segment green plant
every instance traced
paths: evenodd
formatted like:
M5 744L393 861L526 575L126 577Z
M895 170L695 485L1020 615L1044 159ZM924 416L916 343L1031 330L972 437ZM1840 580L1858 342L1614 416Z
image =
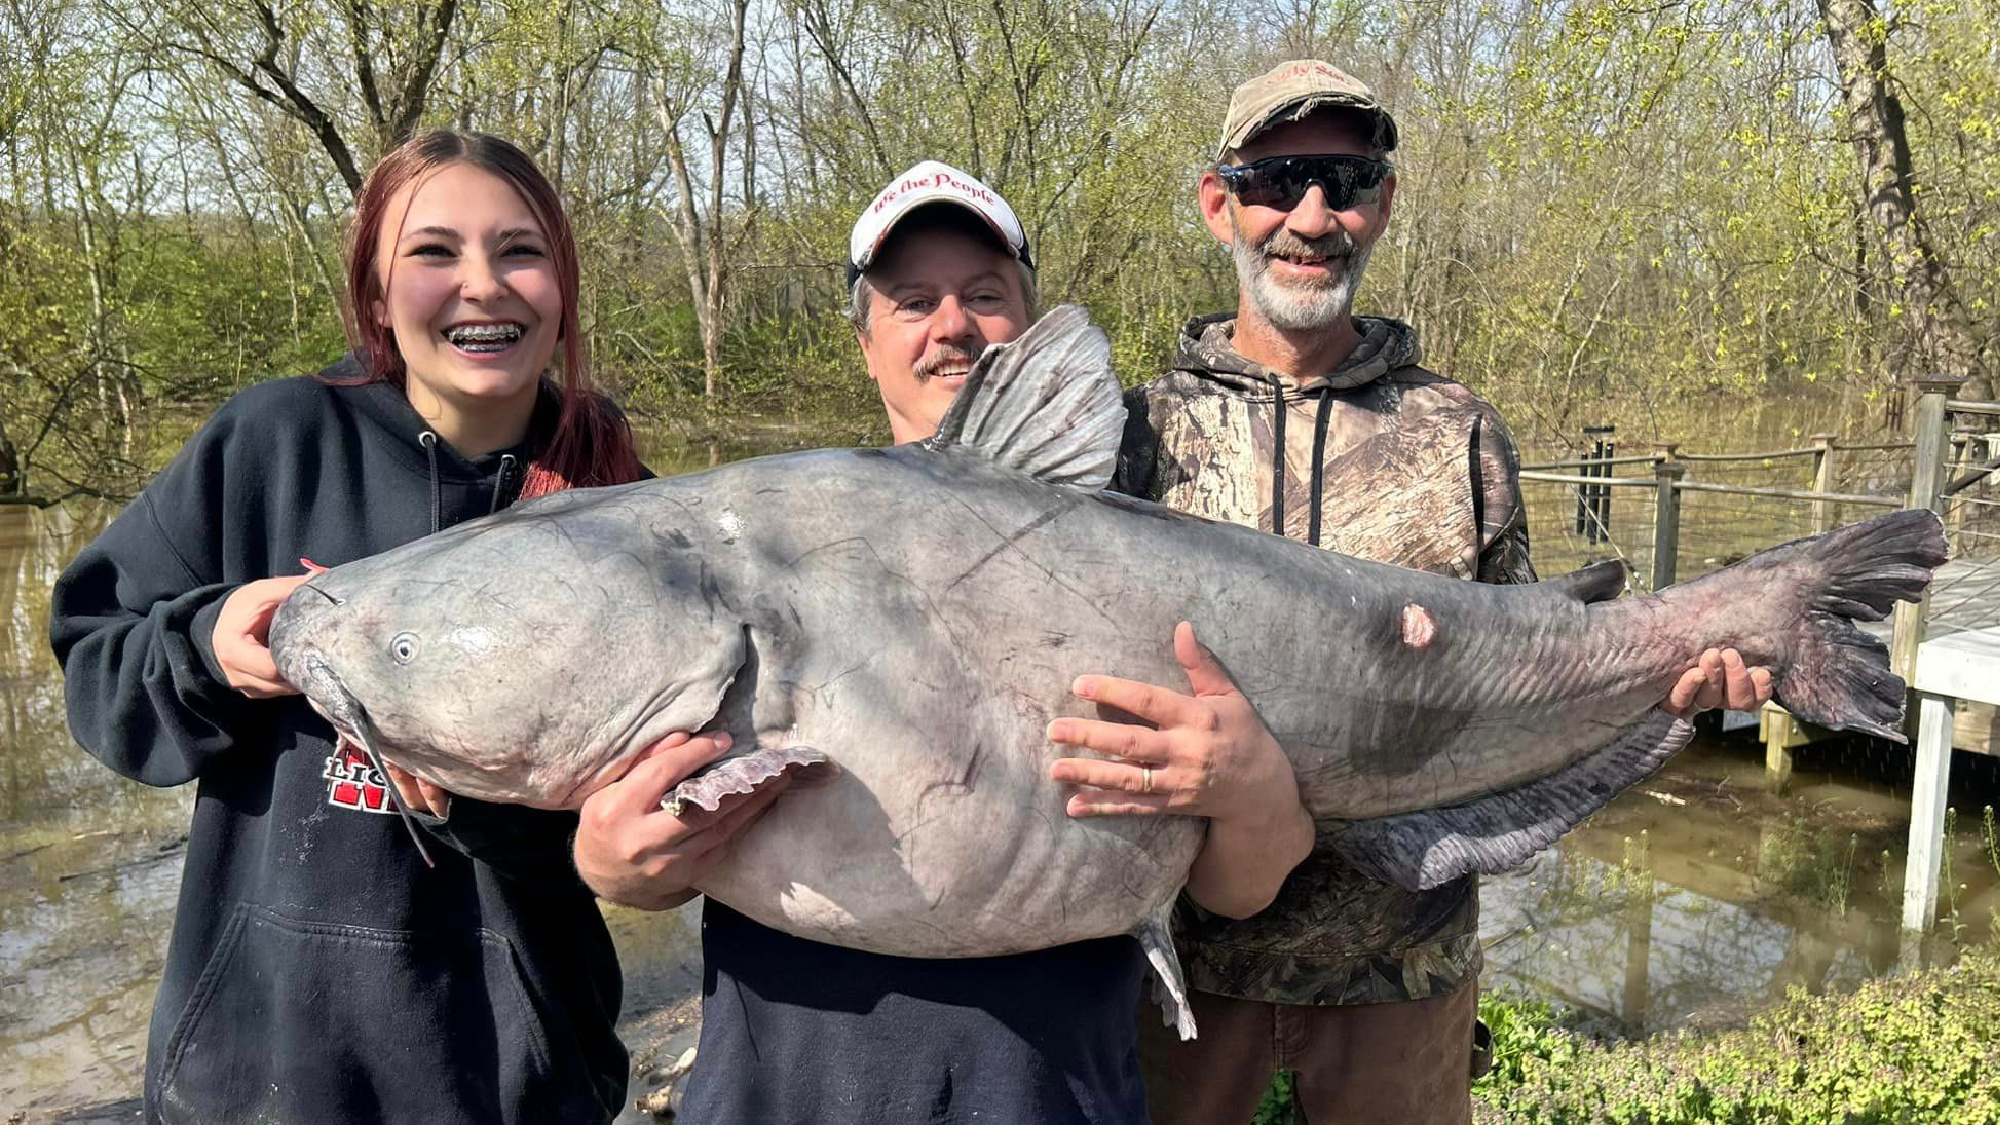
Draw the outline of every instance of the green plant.
M1292 1125L1295 1119L1293 1102L1294 1074L1288 1070L1279 1070L1274 1075L1270 1085L1251 1118L1251 1125Z
M1623 1125L1995 1125L2000 1122L2000 951L1986 945L1967 951L1956 966L1870 982L1848 997L1808 997L1798 992L1741 1031L1702 1035L1675 1032L1640 1042L1600 1044L1564 1029L1543 1002L1496 995L1482 999L1482 1015L1495 1030L1497 1062L1493 1072L1474 1086L1477 1121L1494 1125L1579 1125L1591 1121Z

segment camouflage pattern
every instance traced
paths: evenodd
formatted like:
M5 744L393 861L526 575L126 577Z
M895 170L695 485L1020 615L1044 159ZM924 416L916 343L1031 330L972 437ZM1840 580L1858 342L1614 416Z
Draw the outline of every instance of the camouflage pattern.
M1386 151L1397 148L1398 132L1393 116L1369 88L1357 78L1325 62L1313 59L1289 60L1236 87L1227 110L1215 159L1228 160L1230 153L1270 126L1298 119L1324 108L1356 110L1372 123L1371 144Z
M1129 422L1114 488L1206 517L1278 531L1272 494L1282 429L1284 535L1309 540L1314 505L1320 510L1319 546L1364 558L1489 583L1534 582L1518 485L1517 453L1497 412L1469 390L1422 367L1415 333L1401 321L1356 317L1363 339L1346 363L1324 376L1298 381L1238 357L1231 344L1233 317L1196 319L1187 326L1172 371L1128 393ZM1266 1002L1321 1006L1419 999L1449 993L1475 977L1480 966L1476 880L1471 876L1419 894L1363 879L1321 849L1291 874L1271 908L1242 922L1209 914L1183 895L1176 909L1175 934L1191 985L1207 992ZM1320 441L1321 486L1315 494L1312 450Z

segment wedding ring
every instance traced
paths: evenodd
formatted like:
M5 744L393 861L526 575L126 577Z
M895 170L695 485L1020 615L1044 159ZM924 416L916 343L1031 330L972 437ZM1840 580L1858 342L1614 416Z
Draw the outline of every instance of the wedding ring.
M1153 772L1150 767L1142 767L1142 792L1148 794L1153 793Z

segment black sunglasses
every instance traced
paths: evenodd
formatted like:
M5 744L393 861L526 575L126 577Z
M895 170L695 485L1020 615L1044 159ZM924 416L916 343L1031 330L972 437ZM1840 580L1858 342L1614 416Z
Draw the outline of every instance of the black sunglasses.
M1384 160L1352 155L1301 155L1272 157L1237 166L1223 165L1216 169L1226 188L1246 205L1292 210L1300 203L1311 186L1317 184L1322 188L1328 208L1337 211L1376 201L1390 168Z

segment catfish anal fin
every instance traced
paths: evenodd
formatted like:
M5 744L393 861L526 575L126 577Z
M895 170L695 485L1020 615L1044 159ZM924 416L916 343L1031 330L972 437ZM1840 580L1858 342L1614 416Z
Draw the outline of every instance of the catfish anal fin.
M1551 844L1626 788L1654 772L1692 739L1693 726L1656 708L1611 743L1554 774L1464 804L1338 824L1322 822L1321 840L1348 864L1368 877L1415 891L1431 889L1468 872L1492 874L1517 866Z

